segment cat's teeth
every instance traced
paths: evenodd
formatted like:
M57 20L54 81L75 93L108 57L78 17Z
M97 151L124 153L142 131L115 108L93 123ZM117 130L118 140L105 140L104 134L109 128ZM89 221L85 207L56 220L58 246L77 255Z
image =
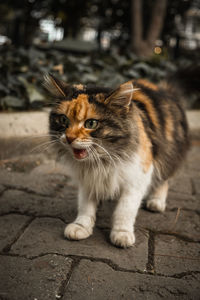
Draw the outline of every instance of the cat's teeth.
M76 159L83 159L87 157L88 155L88 153L86 149L79 149L73 148L73 152Z

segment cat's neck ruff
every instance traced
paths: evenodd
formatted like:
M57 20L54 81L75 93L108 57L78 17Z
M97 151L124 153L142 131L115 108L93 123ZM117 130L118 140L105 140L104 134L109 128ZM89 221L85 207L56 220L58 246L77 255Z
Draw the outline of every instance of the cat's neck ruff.
M80 162L73 160L68 161L70 165L70 174L78 184L79 188L84 188L89 194L92 199L96 198L96 201L111 199L109 200L116 199L120 194L122 189L126 186L132 185L135 180L135 186L142 186L147 179L150 182L153 172L153 165L149 168L148 175L143 172L141 160L137 153L133 153L129 158L129 160L114 161L114 163L103 162L100 164L89 162L91 161ZM136 183L135 174L140 175L137 177L141 179Z

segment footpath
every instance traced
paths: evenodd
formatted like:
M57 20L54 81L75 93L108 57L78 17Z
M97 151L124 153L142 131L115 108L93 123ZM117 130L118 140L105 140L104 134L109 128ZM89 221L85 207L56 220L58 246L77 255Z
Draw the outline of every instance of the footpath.
M99 208L97 222L93 235L88 239L81 241L69 241L64 239L63 232L65 226L74 219L76 212L76 206L77 190L72 186L68 175L70 171L43 151L45 146L38 147L33 139L15 139L1 139L0 156L0 300L49 300L53 299L74 300L114 300L123 299L128 300L187 299L200 300L200 139L193 140L191 149L183 166L171 182L166 212L162 214L158 213L153 213L141 208L136 223L136 242L134 246L128 249L119 249L110 244L109 238L110 218L114 203L106 202Z

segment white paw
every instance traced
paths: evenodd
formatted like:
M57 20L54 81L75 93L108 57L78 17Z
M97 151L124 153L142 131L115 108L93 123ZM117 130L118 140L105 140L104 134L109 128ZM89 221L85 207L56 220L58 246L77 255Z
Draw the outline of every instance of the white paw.
M154 199L149 200L146 205L147 209L151 210L149 211L160 212L164 212L166 207L166 203L157 198L152 198Z
M116 230L112 230L110 236L111 242L115 245L119 247L125 248L129 247L133 245L135 241L135 236L133 232L123 231Z
M72 224L67 225L64 231L64 236L71 240L78 240L85 239L90 236L92 232L84 227L80 225L75 223L70 223Z

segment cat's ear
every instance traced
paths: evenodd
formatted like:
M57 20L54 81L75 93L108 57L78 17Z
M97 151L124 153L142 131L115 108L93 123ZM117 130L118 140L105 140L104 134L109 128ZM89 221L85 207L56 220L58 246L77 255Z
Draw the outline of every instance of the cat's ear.
M68 84L56 78L51 74L48 74L44 76L44 86L49 92L52 96L59 98L65 98L67 96L69 88Z
M132 82L126 82L118 87L114 92L105 99L105 104L107 104L111 106L120 107L118 108L123 107L128 108L130 104L132 99L132 95L134 91L133 85Z

